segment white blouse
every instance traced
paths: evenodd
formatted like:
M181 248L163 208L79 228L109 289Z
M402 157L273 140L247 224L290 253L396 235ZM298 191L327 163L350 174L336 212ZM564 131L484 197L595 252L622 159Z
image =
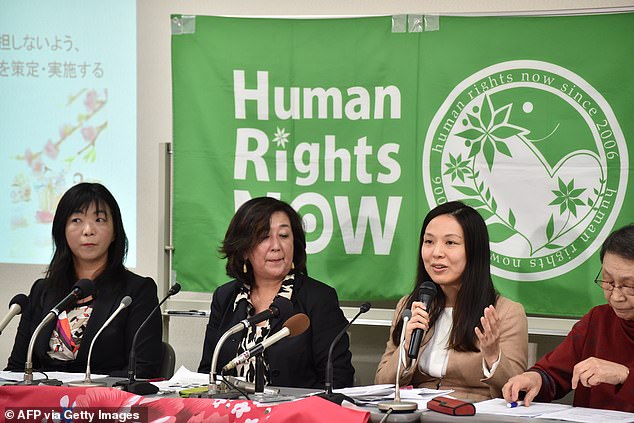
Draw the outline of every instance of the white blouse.
M442 378L446 373L449 349L448 351L449 336L452 327L453 317L453 307L446 307L440 315L434 325L434 332L428 344L420 356L419 363L419 369L430 376Z

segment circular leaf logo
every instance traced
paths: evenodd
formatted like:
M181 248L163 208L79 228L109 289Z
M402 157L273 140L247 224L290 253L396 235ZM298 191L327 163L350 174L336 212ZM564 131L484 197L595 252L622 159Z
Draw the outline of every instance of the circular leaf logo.
M426 135L422 161L425 194L431 207L452 200L461 200L477 209L487 222L491 243L492 274L513 280L526 281L549 279L570 271L585 261L598 247L612 229L622 205L627 185L628 153L623 134L611 108L599 92L579 76L569 70L550 63L524 60L499 63L473 74L456 86L437 112Z

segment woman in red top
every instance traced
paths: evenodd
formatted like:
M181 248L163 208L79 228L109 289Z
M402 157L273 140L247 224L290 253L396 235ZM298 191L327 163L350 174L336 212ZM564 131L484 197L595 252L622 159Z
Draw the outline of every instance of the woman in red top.
M524 404L528 407L533 400L548 402L565 396L571 389L575 390L573 406L597 408L634 412L634 366L634 224L613 232L605 241L600 252L602 268L595 282L603 291L608 304L595 307L578 322L560 345L554 350L547 354L525 373L510 378L503 388L504 399L517 402L520 390L525 392Z

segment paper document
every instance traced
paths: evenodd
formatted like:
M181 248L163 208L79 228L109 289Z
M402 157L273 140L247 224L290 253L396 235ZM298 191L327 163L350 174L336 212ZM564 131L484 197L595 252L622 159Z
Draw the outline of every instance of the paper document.
M185 366L181 366L168 381L152 382L153 385L157 386L162 393L173 393L184 389L196 387L209 384L209 373L198 373L188 370Z
M383 384L379 385L373 385L333 390L336 392L344 394L354 399L360 405L376 405L381 402L390 401L394 400L395 394L395 387L391 384ZM409 388L400 390L400 396L402 401L416 402L419 409L425 409L428 401L435 397L450 394L453 390L437 390L425 388Z
M622 423L627 423L634 422L634 413L589 408L579 407L571 407L567 409L555 412L544 414L539 417L544 418L576 422L595 423L599 422Z
M530 407L522 406L511 408L507 407L507 402L501 398L492 399L480 402L474 404L476 409L476 414L492 414L525 417L543 417L543 414L550 413L567 409L572 408L570 405L551 403L545 403L533 402Z
M64 383L79 381L83 381L85 378L85 373L77 373L55 372L54 371L46 372L46 377L42 372L33 371L33 377L34 381L40 379L47 379L51 380L56 379ZM8 381L15 381L19 382L24 380L24 372L18 372L0 371L0 379ZM97 380L100 378L108 377L108 375L95 374L91 374L91 380Z

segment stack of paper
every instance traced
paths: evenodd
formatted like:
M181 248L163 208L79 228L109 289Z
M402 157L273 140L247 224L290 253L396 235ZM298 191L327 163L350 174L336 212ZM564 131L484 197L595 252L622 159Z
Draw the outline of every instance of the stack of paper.
M358 405L367 406L374 406L381 402L390 401L394 401L395 389L394 385L388 384L382 384L340 389L335 390L335 392L344 394L354 399ZM405 388L400 390L400 394L401 400L405 401L416 402L419 409L426 409L426 405L428 401L437 396L446 395L454 391L451 390L437 390L425 388Z
M541 419L548 419L587 423L594 423L603 421L623 423L627 423L634 422L634 413L621 412L617 411L577 407L562 404L534 402L528 407L522 405L517 407L511 408L507 407L507 402L503 399L498 398L480 402L475 404L477 414L492 414L522 417L538 417Z

